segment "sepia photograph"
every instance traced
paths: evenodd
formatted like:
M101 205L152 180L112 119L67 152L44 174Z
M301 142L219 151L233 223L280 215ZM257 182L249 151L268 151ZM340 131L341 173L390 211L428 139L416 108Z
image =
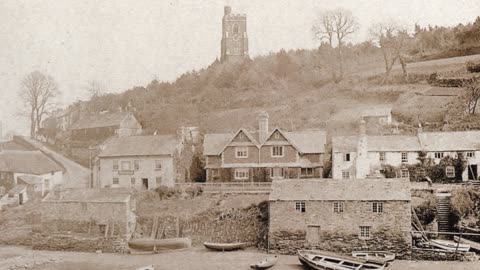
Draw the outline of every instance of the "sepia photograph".
M480 270L480 0L35 0L0 0L0 270L312 270Z

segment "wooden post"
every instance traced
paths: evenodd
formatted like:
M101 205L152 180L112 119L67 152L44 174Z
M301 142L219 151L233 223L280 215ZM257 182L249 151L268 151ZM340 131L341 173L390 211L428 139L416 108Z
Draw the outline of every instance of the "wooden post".
M462 230L461 221L459 224L459 229L460 233L456 248L455 250L454 259L457 260L457 254L458 250L462 235ZM454 237L455 239L455 236Z
M179 217L177 217L176 224L177 238L180 237L180 230Z

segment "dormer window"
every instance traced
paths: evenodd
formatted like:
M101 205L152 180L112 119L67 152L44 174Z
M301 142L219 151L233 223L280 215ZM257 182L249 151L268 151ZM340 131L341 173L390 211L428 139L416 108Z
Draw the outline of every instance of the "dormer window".
M236 158L247 158L248 156L248 147L236 147L235 150L235 154Z

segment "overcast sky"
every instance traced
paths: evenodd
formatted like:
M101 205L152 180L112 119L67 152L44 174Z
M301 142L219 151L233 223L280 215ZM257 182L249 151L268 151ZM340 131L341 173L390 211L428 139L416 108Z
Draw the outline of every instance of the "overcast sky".
M63 106L77 99L85 99L86 95L84 88L89 80L100 81L111 92L118 92L136 86L143 86L155 78L162 80L173 80L185 71L205 67L219 57L223 8L225 4L231 5L233 13L246 13L250 55L255 56L277 51L281 49L312 48L316 46L310 31L316 11L339 7L350 9L359 20L361 27L360 31L353 37L353 41L362 41L368 38L367 29L373 23L391 18L410 24L449 26L473 21L480 11L479 0L328 0L160 0L113 0L109 1L77 0L0 0L0 118L4 123L4 129L27 129L25 122L14 118L13 114L18 106L17 92L22 78L31 71L38 70L49 74L55 78L63 94L59 101Z

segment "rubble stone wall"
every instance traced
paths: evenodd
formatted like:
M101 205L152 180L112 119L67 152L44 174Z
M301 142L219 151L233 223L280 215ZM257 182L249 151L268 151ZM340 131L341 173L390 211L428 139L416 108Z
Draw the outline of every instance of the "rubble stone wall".
M92 237L74 234L73 235L59 234L35 234L32 239L32 248L39 250L54 250L88 252L94 252L98 250L108 253L128 253L128 248L126 240L118 237Z

